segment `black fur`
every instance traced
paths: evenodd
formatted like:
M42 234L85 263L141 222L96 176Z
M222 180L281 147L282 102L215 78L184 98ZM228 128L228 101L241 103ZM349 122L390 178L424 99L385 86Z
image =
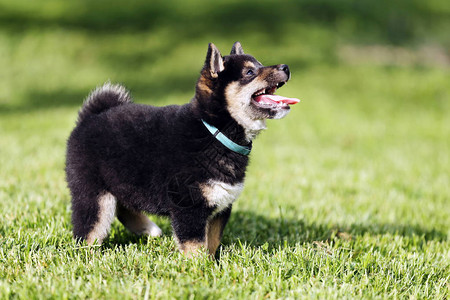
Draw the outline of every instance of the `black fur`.
M98 219L99 210L98 197L103 193L108 192L112 194L120 205L130 210L170 216L176 237L180 243L193 240L200 241L205 240L205 230L208 219L216 208L208 204L198 185L213 180L231 184L243 182L249 158L229 150L213 137L200 120L203 119L218 128L233 141L239 144L248 145L244 128L233 119L228 111L224 93L228 84L234 81L242 80L242 68L245 61L257 62L253 57L243 54L242 49L235 49L234 54L223 58L211 51L211 46L197 86L195 97L187 104L180 106L174 105L162 107L156 107L132 103L129 93L122 87L108 84L94 91L88 98L80 111L77 125L68 139L66 169L67 179L72 198L72 216L74 236L78 239L85 239ZM231 205L216 216L222 218L224 227L231 211ZM208 64L211 59L215 59L212 65Z

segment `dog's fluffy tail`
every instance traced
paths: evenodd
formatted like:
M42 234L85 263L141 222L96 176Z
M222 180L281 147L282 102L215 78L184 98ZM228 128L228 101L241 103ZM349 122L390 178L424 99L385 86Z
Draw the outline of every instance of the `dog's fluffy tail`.
M133 102L130 93L126 90L124 86L117 84L112 84L108 82L103 85L104 86L98 87L92 91L86 99L82 107L79 112L78 123L79 123L87 117L91 115L98 114L113 107Z

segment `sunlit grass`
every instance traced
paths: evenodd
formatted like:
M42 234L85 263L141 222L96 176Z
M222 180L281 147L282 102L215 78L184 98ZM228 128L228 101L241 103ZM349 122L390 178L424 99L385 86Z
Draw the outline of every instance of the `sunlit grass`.
M162 26L148 29L108 32L98 24L86 29L72 19L64 23L59 14L67 9L64 3L51 2L20 30L15 23L0 29L0 199L0 298L110 298L125 299L148 298L348 298L411 298L446 299L449 295L450 273L450 158L450 92L448 67L370 65L352 65L340 60L336 53L337 45L345 42L326 26L310 24L302 26L291 17L276 38L269 39L270 33L254 29L218 35L208 32L182 39L176 36L178 27ZM163 237L155 239L132 236L116 220L104 246L90 248L76 245L71 237L70 200L63 172L66 139L74 125L78 109L89 90L109 79L126 84L131 90L136 102L158 105L187 103L193 94L195 81L203 62L208 42L215 42L225 55L235 40L241 40L244 49L266 64L287 63L292 67L293 79L278 93L302 99L286 119L269 121L267 130L255 141L244 191L236 203L216 261L204 257L194 260L185 259L176 249L169 221L163 218L153 218L164 231ZM22 12L32 8L19 1L15 9ZM73 9L81 9L78 4L72 3ZM208 6L196 13L208 12Z

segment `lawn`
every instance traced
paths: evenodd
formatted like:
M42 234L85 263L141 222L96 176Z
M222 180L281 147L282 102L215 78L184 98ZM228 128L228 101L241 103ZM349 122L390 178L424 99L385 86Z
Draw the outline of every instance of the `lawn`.
M37 2L0 0L0 299L96 298L107 299L179 299L380 298L449 299L450 289L450 114L450 10L444 1L397 1L395 6L386 1L360 1L358 5L345 1L249 1L245 3L219 1L215 4L205 1L136 1L124 6L115 1L65 1L49 0ZM76 119L78 108L91 89L107 80L124 83L131 91L136 102L154 105L183 104L193 96L194 86L205 56L208 42L214 42L225 55L237 39L246 51L265 64L289 63L293 78L278 94L302 99L285 119L268 121L268 129L255 140L244 190L235 205L216 258L187 259L177 252L168 219L151 217L165 232L161 238L138 237L131 234L116 220L103 246L90 247L75 244L71 236L70 199L64 176L65 144Z

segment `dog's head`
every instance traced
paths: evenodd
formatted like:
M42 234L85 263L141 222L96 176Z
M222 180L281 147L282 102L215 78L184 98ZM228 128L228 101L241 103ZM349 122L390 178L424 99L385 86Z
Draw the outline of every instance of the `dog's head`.
M219 110L226 110L244 129L250 133L254 130L254 136L260 130L265 128L265 119L280 119L286 116L290 110L289 106L299 102L299 100L275 95L276 90L285 84L290 78L290 71L288 66L284 64L269 66L264 66L252 56L244 54L240 43L236 42L233 46L230 55L223 57L214 44L209 44L206 60L197 85L197 96L212 102L217 114Z

